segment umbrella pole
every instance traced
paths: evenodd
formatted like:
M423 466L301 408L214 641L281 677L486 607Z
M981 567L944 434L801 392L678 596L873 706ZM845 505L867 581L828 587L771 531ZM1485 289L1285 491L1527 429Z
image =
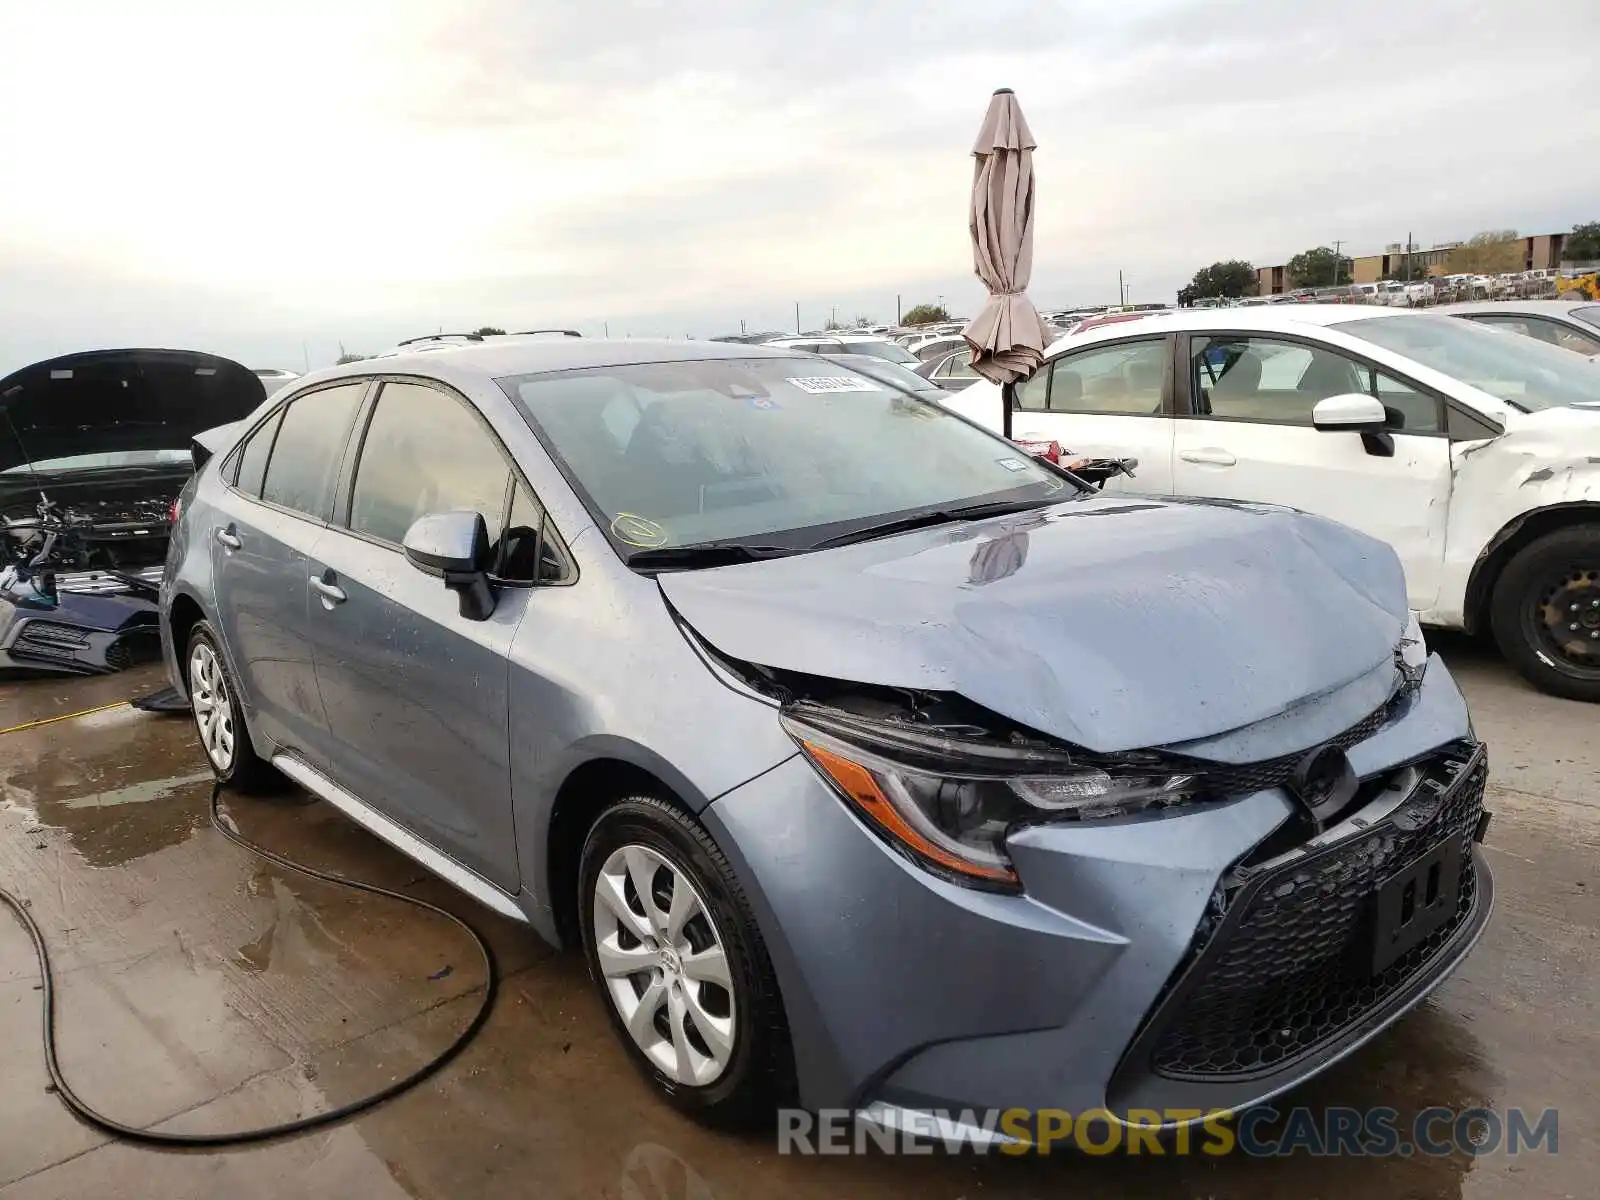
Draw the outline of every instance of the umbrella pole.
M1001 385L1002 411L1002 433L1005 438L1012 439L1012 414L1015 402L1015 382L1007 382Z

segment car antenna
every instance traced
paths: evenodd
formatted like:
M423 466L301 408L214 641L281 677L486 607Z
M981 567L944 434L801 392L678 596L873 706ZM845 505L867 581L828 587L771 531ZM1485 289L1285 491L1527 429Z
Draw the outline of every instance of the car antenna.
M15 438L22 453L24 462L35 485L39 490L41 501L48 501L44 489L43 477L34 465L25 442L11 415L9 404L0 402L0 413L4 414L7 425Z

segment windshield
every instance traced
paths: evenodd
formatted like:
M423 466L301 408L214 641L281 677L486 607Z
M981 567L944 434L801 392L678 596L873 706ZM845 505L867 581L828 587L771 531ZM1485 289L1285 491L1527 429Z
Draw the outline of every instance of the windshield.
M845 341L842 348L845 353L869 355L894 362L915 364L919 360L903 347L888 341L869 341L855 342Z
M144 467L179 466L193 468L192 451L180 449L165 449L91 453L36 460L6 468L0 475L27 474L35 471L44 473L129 467Z
M622 556L637 550L733 541L797 549L904 514L993 502L1049 502L1077 495L1066 481L1011 444L930 403L830 362L809 358L762 358L637 364L516 377L500 381Z
M1586 358L1536 340L1447 316L1399 315L1337 323L1330 327L1394 351L1499 398L1526 412L1600 400L1600 370Z

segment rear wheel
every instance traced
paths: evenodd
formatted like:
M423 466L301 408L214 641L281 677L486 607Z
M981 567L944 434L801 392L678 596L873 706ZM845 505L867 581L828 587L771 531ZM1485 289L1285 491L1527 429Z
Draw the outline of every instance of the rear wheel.
M1491 626L1500 649L1521 674L1542 691L1572 699L1600 702L1600 527L1582 526L1554 532L1524 547L1510 560L1496 584L1491 603Z
M786 1024L772 966L744 894L725 857L697 821L659 798L639 794L608 807L590 831L581 854L579 902L584 946L590 969L615 1030L638 1067L671 1102L691 1114L716 1120L747 1121L767 1113L788 1094L793 1068Z
M192 627L185 655L185 675L193 714L202 749L219 781L242 790L263 790L277 782L277 772L254 752L235 685L229 676L217 637L209 623L201 619Z

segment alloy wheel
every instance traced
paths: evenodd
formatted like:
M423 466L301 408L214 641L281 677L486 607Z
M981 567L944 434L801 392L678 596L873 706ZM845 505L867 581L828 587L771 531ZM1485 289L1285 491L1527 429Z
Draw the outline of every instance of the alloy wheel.
M232 710L225 676L220 662L211 646L202 641L193 646L189 666L189 682L193 712L203 747L216 770L224 773L232 767L235 751L235 734Z
M685 870L651 847L628 843L609 854L594 882L592 931L597 962L605 988L635 1044L663 1074L679 1085L700 1087L713 1083L728 1069L735 1045L736 1021L728 959L723 938L706 903Z

